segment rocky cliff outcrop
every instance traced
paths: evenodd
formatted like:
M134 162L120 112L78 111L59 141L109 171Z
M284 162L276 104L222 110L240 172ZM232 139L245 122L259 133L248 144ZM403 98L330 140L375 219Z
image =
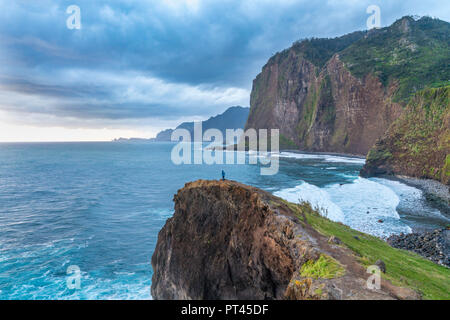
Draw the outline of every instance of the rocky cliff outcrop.
M380 81L376 77L369 75L362 80L355 77L347 70L339 55L335 54L327 63L322 71L318 73L318 69L306 59L291 51L288 57L279 64L275 63L265 67L262 73L255 80L251 98L252 109L246 127L251 128L279 128L282 136L283 147L289 148L289 140L293 148L298 148L302 150L336 152L365 155L370 147L387 129L392 122L400 115L402 108L400 104L392 102L390 98L395 86L385 89ZM282 84L279 77L285 77L286 69L294 67Z
M380 290L367 289L366 281L369 276L360 261L361 257L344 245L346 241L357 241L356 248L360 243L366 246L373 241L375 246L380 245L376 239L360 233L354 234L348 233L347 240L319 233L312 221L326 221L340 228L345 228L322 218L307 205L296 205L288 203L261 190L231 181L204 181L200 180L185 185L174 198L175 212L159 233L157 245L152 259L153 273L151 292L154 299L373 299L420 298L415 292L409 289L393 286L390 282L383 280ZM396 269L389 260L385 260L388 272ZM385 250L386 256L391 249ZM405 262L412 258L407 256Z
M448 66L450 50L449 46L450 24L436 19L426 18L415 20L410 17L404 17L389 27L367 32L358 32L335 39L313 39L295 43L292 47L273 56L253 82L251 97L251 108L246 128L264 129L280 128L282 148L316 151L335 152L365 155L369 149L386 131L392 122L398 118L406 102L414 92L436 82L447 81L450 77Z
M372 176L382 174L392 174L437 180L450 186L450 86L440 88L426 89L416 94L409 104L400 118L394 122L386 133L368 153L366 164L361 171L362 176Z

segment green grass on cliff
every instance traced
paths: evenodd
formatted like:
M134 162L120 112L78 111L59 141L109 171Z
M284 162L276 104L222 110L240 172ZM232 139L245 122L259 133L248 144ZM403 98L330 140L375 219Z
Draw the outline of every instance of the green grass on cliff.
M449 153L446 157L445 164L443 170L445 176L448 177L450 176L450 155Z
M323 217L313 210L309 204L303 204L297 206L290 204L289 207L298 213L299 218L303 220L303 213L306 218L307 222L319 232L327 236L336 236L349 248L354 252L362 265L367 266L372 265L379 259L383 260L386 265L386 273L381 275L396 285L411 288L421 294L424 299L450 299L450 269L438 265L415 254L408 251L393 248L384 241L378 238L354 230L349 227L339 223L334 222Z
M288 138L282 134L280 134L279 145L280 149L284 150L289 149L296 149L299 147L295 144L296 143L289 138Z
M300 271L300 275L304 277L310 277L316 279L322 278L325 279L330 279L335 278L341 276L345 274L345 269L334 259L328 255L322 254L316 261L310 260L303 264Z
M413 97L402 115L391 126L388 131L383 137L368 153L366 167L376 167L382 165L390 167L393 173L438 180L445 184L450 182L448 171L450 167L449 161L450 147L450 86L436 88L430 88L420 91Z

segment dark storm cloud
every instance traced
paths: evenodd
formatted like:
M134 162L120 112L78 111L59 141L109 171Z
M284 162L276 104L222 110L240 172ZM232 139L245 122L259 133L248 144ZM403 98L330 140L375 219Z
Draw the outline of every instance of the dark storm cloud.
M46 96L62 98L88 98L93 96L100 97L108 97L111 93L104 88L92 86L86 86L81 84L68 86L58 85L54 84L48 85L40 83L34 83L25 79L17 79L4 77L0 77L0 90L8 91L28 95Z
M366 8L372 4L380 5L383 26L406 14L431 14L447 20L450 16L448 1L432 1L424 4L420 1L356 1L352 0L330 1L223 1L179 0L141 1L136 0L98 1L88 0L52 1L0 0L0 109L12 112L32 112L64 117L68 116L83 119L173 118L179 116L206 116L214 114L233 104L247 104L251 81L271 55L287 47L295 40L307 37L331 37L366 28ZM66 29L66 8L73 3L81 8L82 30Z

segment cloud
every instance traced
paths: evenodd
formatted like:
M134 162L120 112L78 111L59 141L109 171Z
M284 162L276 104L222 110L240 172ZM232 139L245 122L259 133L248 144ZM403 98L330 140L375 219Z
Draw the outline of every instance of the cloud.
M58 84L46 83L44 78L36 81L11 78L0 78L0 98L3 110L13 113L38 113L64 117L73 117L83 119L126 119L149 118L171 119L189 116L206 116L225 106L240 105L248 105L249 90L236 87L219 87L211 85L193 85L169 82L156 78L133 72L112 73L103 71L80 69L68 69L51 74L51 79L58 78Z
M159 0L155 1L133 0L64 0L16 1L0 0L0 109L9 114L11 120L32 122L37 119L36 125L45 125L59 121L61 126L71 126L73 122L103 125L116 123L121 126L128 120L131 127L138 119L152 119L164 123L183 118L195 117L206 118L237 104L248 106L252 80L271 55L289 46L296 40L307 37L332 37L365 28L367 16L366 9L371 4L380 5L382 25L388 25L403 15L412 14L437 16L445 20L450 20L450 3L446 1L389 1L323 0L319 1L293 0L274 1L264 0ZM66 26L66 8L73 3L81 8L82 30L69 30Z

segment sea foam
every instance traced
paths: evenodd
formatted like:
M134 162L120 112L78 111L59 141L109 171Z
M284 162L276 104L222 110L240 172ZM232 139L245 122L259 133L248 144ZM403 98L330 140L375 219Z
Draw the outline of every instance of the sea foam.
M324 154L308 154L302 153L284 152L279 153L271 155L273 156L275 155L281 158L305 159L311 159L320 160L324 162L335 163L344 163L357 164L361 165L365 164L365 159L363 158L351 157L339 156Z
M402 222L396 209L400 202L399 196L390 188L380 183L359 177L351 183L343 184L332 184L322 188L303 182L294 188L283 189L273 194L289 201L297 203L304 201L308 202L323 215L334 221L343 223L357 230L381 237L388 237L390 234L407 233L413 232L411 228Z

